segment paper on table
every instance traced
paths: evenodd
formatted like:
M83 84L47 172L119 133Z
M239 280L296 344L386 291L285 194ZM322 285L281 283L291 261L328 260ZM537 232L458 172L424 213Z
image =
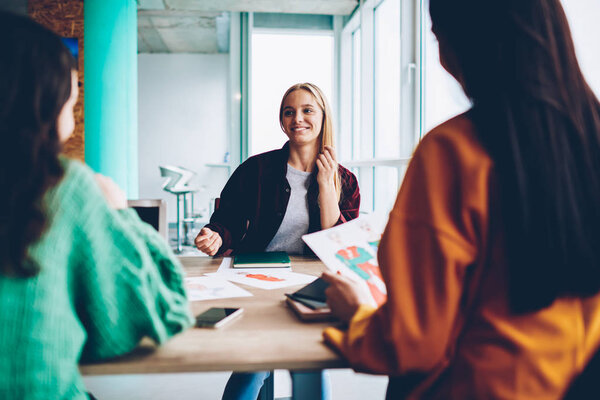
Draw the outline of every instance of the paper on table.
M223 272L227 270L232 269L232 262L233 258L231 257L224 257L217 271L217 273Z
M330 270L337 271L355 280L368 289L377 305L382 304L386 299L386 290L377 261L377 250L386 220L377 214L360 215L357 219L328 229L305 235L302 238L313 251L325 264Z
M248 297L253 295L251 293L219 277L199 276L201 277L186 277L184 281L186 288L189 301L197 301L217 299L237 297Z
M228 271L204 274L208 276L222 278L234 282L266 290L276 289L303 284L307 284L318 278L314 276L288 271L274 271L271 267L270 269L242 270L235 269Z

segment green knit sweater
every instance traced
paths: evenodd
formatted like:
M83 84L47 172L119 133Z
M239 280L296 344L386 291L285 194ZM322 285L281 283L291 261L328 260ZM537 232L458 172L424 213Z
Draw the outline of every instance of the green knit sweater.
M147 336L160 343L191 325L192 320L184 289L182 269L162 237L150 226L140 221L134 210L115 211L108 206L89 168L78 162L63 160L65 175L61 182L46 194L44 199L50 224L40 241L30 248L30 253L42 268L37 276L29 279L0 276L0 399L88 399L78 368L79 361L93 361L124 354L134 349L142 337Z

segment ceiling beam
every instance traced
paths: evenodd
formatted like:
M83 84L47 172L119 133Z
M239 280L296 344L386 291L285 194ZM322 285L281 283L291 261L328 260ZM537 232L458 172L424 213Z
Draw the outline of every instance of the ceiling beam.
M177 10L183 10L209 12L220 12L224 11L243 12L293 13L304 14L346 15L348 15L353 11L358 4L358 0L221 0L217 1L211 0L163 0L168 9Z
M165 5L163 0L137 0L138 4L138 10L142 9L147 10L162 10L166 9L166 5Z
M138 9L138 17L166 17L179 18L196 17L200 18L205 17L215 18L223 15L223 12L215 12L217 11L208 12L193 10L171 10L173 9L165 10L148 10Z

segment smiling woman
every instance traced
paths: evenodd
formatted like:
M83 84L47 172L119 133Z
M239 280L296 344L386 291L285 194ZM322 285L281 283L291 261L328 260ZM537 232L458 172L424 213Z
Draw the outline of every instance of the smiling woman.
M328 154L334 158L330 160L335 162L333 128L331 119L332 113L324 94L317 86L309 83L295 84L288 89L283 97L280 107L279 118L281 127L288 137L293 148L299 149L308 147L307 151L310 159L311 151L310 147L318 144L320 154L315 161L322 178L328 166L331 171L337 199L340 197L340 184L338 172L331 169L335 166L329 160ZM297 156L297 151L290 153L290 165L298 169L309 169L311 165L302 165L306 162L291 158Z
M309 250L300 239L303 234L328 228L357 217L360 199L357 181L352 173L337 163L334 147L330 107L321 90L313 84L304 83L291 86L284 95L280 106L279 117L280 127L290 140L282 148L251 157L236 170L221 193L219 209L214 212L208 225L204 227L196 239L196 247L210 256L231 250L235 252L284 251L301 255Z
M253 156L237 168L225 186L220 196L220 206L211 217L210 223L201 230L195 241L197 248L210 256L231 250L235 253L273 251L285 251L292 254L304 254L310 252L302 240L302 235L332 227L357 217L360 203L360 195L356 178L350 171L338 164L334 148L331 110L323 93L315 84L302 83L291 86L284 94L279 109L279 124L289 141L282 148ZM225 390L224 399L256 398L264 380L268 377L269 372L245 373L234 373ZM328 390L324 389L313 398L324 398Z

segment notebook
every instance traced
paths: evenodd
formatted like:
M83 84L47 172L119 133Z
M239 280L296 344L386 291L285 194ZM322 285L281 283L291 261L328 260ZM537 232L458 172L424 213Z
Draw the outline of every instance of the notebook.
M287 253L282 251L270 252L252 253L238 254L233 257L233 268L291 268L291 262Z

